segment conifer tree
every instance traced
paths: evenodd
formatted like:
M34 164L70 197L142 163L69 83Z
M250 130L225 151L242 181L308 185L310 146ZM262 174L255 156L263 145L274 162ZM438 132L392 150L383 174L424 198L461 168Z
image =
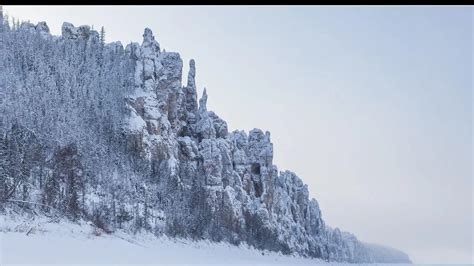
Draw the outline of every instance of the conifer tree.
M102 25L100 32L100 42L102 47L104 47L105 43L105 30L103 26Z

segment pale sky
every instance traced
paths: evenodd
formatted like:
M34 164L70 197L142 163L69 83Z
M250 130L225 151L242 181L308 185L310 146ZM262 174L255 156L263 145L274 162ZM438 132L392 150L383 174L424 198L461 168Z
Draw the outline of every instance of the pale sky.
M120 40L124 45L131 41L141 42L144 27L150 27L163 50L179 52L185 64L183 84L186 80L189 59L196 59L198 92L206 86L209 97L208 107L228 122L229 128L249 130L256 127L270 131L274 148L274 163L282 170L293 170L308 184L311 196L318 199L326 224L354 233L362 241L384 244L406 251L415 263L472 263L473 215L472 148L473 7L336 7L326 6L272 7L162 6L101 6L87 7L5 6L4 11L16 18L33 22L46 21L54 34L60 34L61 22L68 21L77 26L85 24L106 28L106 42Z

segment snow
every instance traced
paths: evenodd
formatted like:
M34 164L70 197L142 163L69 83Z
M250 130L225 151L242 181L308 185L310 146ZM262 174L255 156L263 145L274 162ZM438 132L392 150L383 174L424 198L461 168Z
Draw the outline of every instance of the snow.
M224 243L212 243L208 241L195 241L162 237L158 238L151 234L138 234L133 236L120 232L112 234L98 234L92 225L85 222L75 223L62 221L57 223L45 218L36 218L32 220L26 220L9 219L1 215L0 234L0 261L0 265L19 264L126 264L134 265L141 264L167 265L172 264L188 265L201 264L264 265L312 265L323 262L319 260L292 256L287 256L266 251L259 251L244 245L238 247Z
M0 171L1 190L15 192L7 194L8 203L0 203L0 211L5 207L35 213L51 208L55 214L92 219L108 230L123 228L129 233L144 229L168 234L228 241L246 241L254 246L276 250L291 250L296 253L336 261L364 262L369 261L409 261L407 254L386 248L364 244L352 235L326 226L317 202L309 198L308 188L297 175L289 171L279 172L273 161L273 146L269 133L259 129L229 133L227 123L215 113L207 110L207 93L205 89L198 105L195 80L195 61L190 61L188 87L181 87L183 61L178 53L162 52L150 29L145 29L142 45L131 43L124 52L120 43L103 45L104 39L87 25L78 27L66 22L62 28L62 37L55 41L38 37L38 31L49 36L47 25L26 23L19 29L5 29L0 32L0 82L2 103L0 107ZM34 262L41 261L41 256L63 256L63 260L74 260L74 254L81 260L93 259L97 252L103 252L105 259L117 258L121 261L128 261L122 251L123 242L116 243L118 234L98 237L93 243L83 243L76 236L87 236L84 241L90 241L92 227L86 223L77 228L45 221L40 225L32 221L22 221L12 224L5 221L0 226L6 235L8 256L20 261L31 257ZM145 253L144 260L159 261L170 253L166 239L156 244L154 239L146 250L129 247L133 254ZM226 253L213 244L211 253L223 252L221 259L245 263L232 257L249 257L254 261L262 261L258 251ZM61 255L49 253L50 243L59 247ZM101 249L105 246L113 247L117 254L109 254ZM23 58L27 58L34 68L23 68ZM28 256L21 257L16 249L26 249ZM157 257L149 257L158 250L165 250ZM209 250L208 244L200 250ZM77 250L73 255L67 250ZM163 229L163 224L172 225ZM73 244L68 240L73 235Z
M128 126L129 124L129 128L131 131L140 132L145 128L146 128L146 122L139 116L133 111L132 111L130 116Z

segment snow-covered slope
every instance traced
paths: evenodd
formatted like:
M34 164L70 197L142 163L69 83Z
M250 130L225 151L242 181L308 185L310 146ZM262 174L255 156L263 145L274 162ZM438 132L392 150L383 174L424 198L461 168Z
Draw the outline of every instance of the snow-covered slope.
M45 217L30 220L22 218L10 219L3 217L0 224L0 238L2 247L0 249L0 265L19 264L54 264L58 265L89 264L120 264L139 265L143 264L164 265L176 264L183 265L193 265L197 264L208 265L212 264L253 265L312 265L325 262L317 259L305 258L297 256L286 256L279 253L257 250L244 244L237 246L226 243L214 243L207 241L194 241L172 238L164 236L158 238L152 234L146 233L131 235L124 232L117 232L113 234L105 234L89 223L84 221L73 223L65 221L53 222Z
M401 252L379 246L375 248L359 241L356 236L325 225L317 200L310 198L307 185L292 171L280 171L273 163L273 145L268 131L253 129L248 132L237 130L230 132L224 119L208 109L206 89L198 102L196 86L196 63L190 59L187 85L182 84L183 61L178 53L163 51L149 28L144 30L142 43L131 43L124 47L119 42L105 43L104 36L87 25L76 27L70 23L63 23L62 36L52 36L46 23L33 24L27 22L17 25L1 24L0 31L0 151L0 210L6 215L12 211L68 218L72 221L87 220L108 233L127 232L132 235L142 231L162 236L202 239L239 245L244 243L259 249L343 262L409 262L408 256Z

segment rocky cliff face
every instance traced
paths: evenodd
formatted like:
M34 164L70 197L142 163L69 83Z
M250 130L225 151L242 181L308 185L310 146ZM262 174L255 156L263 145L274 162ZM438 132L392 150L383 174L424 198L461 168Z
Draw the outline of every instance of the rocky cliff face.
M361 243L353 236L325 226L317 201L309 198L308 188L299 177L289 171L279 172L273 162L273 145L270 139L270 133L255 128L248 133L242 131L229 132L226 122L215 113L208 110L206 105L208 96L205 88L198 105L195 82L196 70L194 59L189 62L188 81L186 87L181 84L182 61L179 54L161 51L150 29L145 29L143 45L131 44L126 49L136 59L135 92L127 101L131 114L129 127L131 135L138 136L145 157L160 169L164 169L159 178L175 182L180 188L179 193L187 194L200 193L201 201L195 202L190 198L189 205L198 207L204 214L193 214L203 218L204 225L199 233L207 238L234 242L245 241L259 248L324 258L333 261L364 262L381 261L372 249ZM389 261L409 261L407 256L392 257Z
M19 187L34 184L23 193L13 190L3 197L4 202L16 197L39 202L56 210L74 214L69 217L90 219L97 225L110 231L127 228L150 230L158 234L236 243L245 242L258 248L321 258L330 261L359 262L409 262L408 256L400 251L361 243L353 235L325 226L317 200L310 199L307 186L291 171L279 171L273 163L273 146L269 133L258 129L229 132L226 122L206 106L208 97L206 89L198 101L195 79L197 73L195 61L190 59L186 85L181 84L183 62L179 54L162 50L149 28L145 29L142 43L131 43L124 48L119 42L102 45L97 32L86 26L75 27L69 23L63 24L61 37L50 36L46 23L33 24L25 23L18 29L1 32L7 49L18 49L14 41L31 38L36 46L18 50L27 58L32 57L35 67L15 68L15 58L10 58L11 65L0 65L5 73L12 69L10 77L24 79L24 68L30 77L28 87L44 88L44 79L57 81L46 84L51 94L35 98L39 104L25 114L24 122L47 144L53 135L60 148L38 148L42 154L51 154L52 160L46 156L29 166L28 173L20 179L6 174L10 182L3 187ZM56 119L64 123L51 125L49 121L53 121L43 109L56 99L58 103L72 102L64 107L70 113L80 115L91 110L104 115L93 119L86 116L77 124L69 117ZM16 116L12 114L11 119L0 120L2 137L0 143L6 143L5 152L9 152L9 124ZM85 130L77 128L77 137L71 139L71 126L88 124ZM71 164L59 163L66 150ZM29 114L42 111L45 118L35 116L29 121ZM0 49L0 55L9 56L9 51ZM73 191L72 196L64 195L63 191ZM10 86L0 80L0 88ZM58 64L69 70L62 73ZM63 148L62 143L75 143ZM46 131L44 125L56 129ZM6 102L19 98L13 95ZM57 55L52 52L57 50L64 52ZM74 164L74 172L67 167ZM47 77L36 80L41 74ZM66 85L62 85L61 80L66 80ZM67 73L78 70L74 75ZM2 149L0 145L0 165ZM54 95L58 91L63 94Z

